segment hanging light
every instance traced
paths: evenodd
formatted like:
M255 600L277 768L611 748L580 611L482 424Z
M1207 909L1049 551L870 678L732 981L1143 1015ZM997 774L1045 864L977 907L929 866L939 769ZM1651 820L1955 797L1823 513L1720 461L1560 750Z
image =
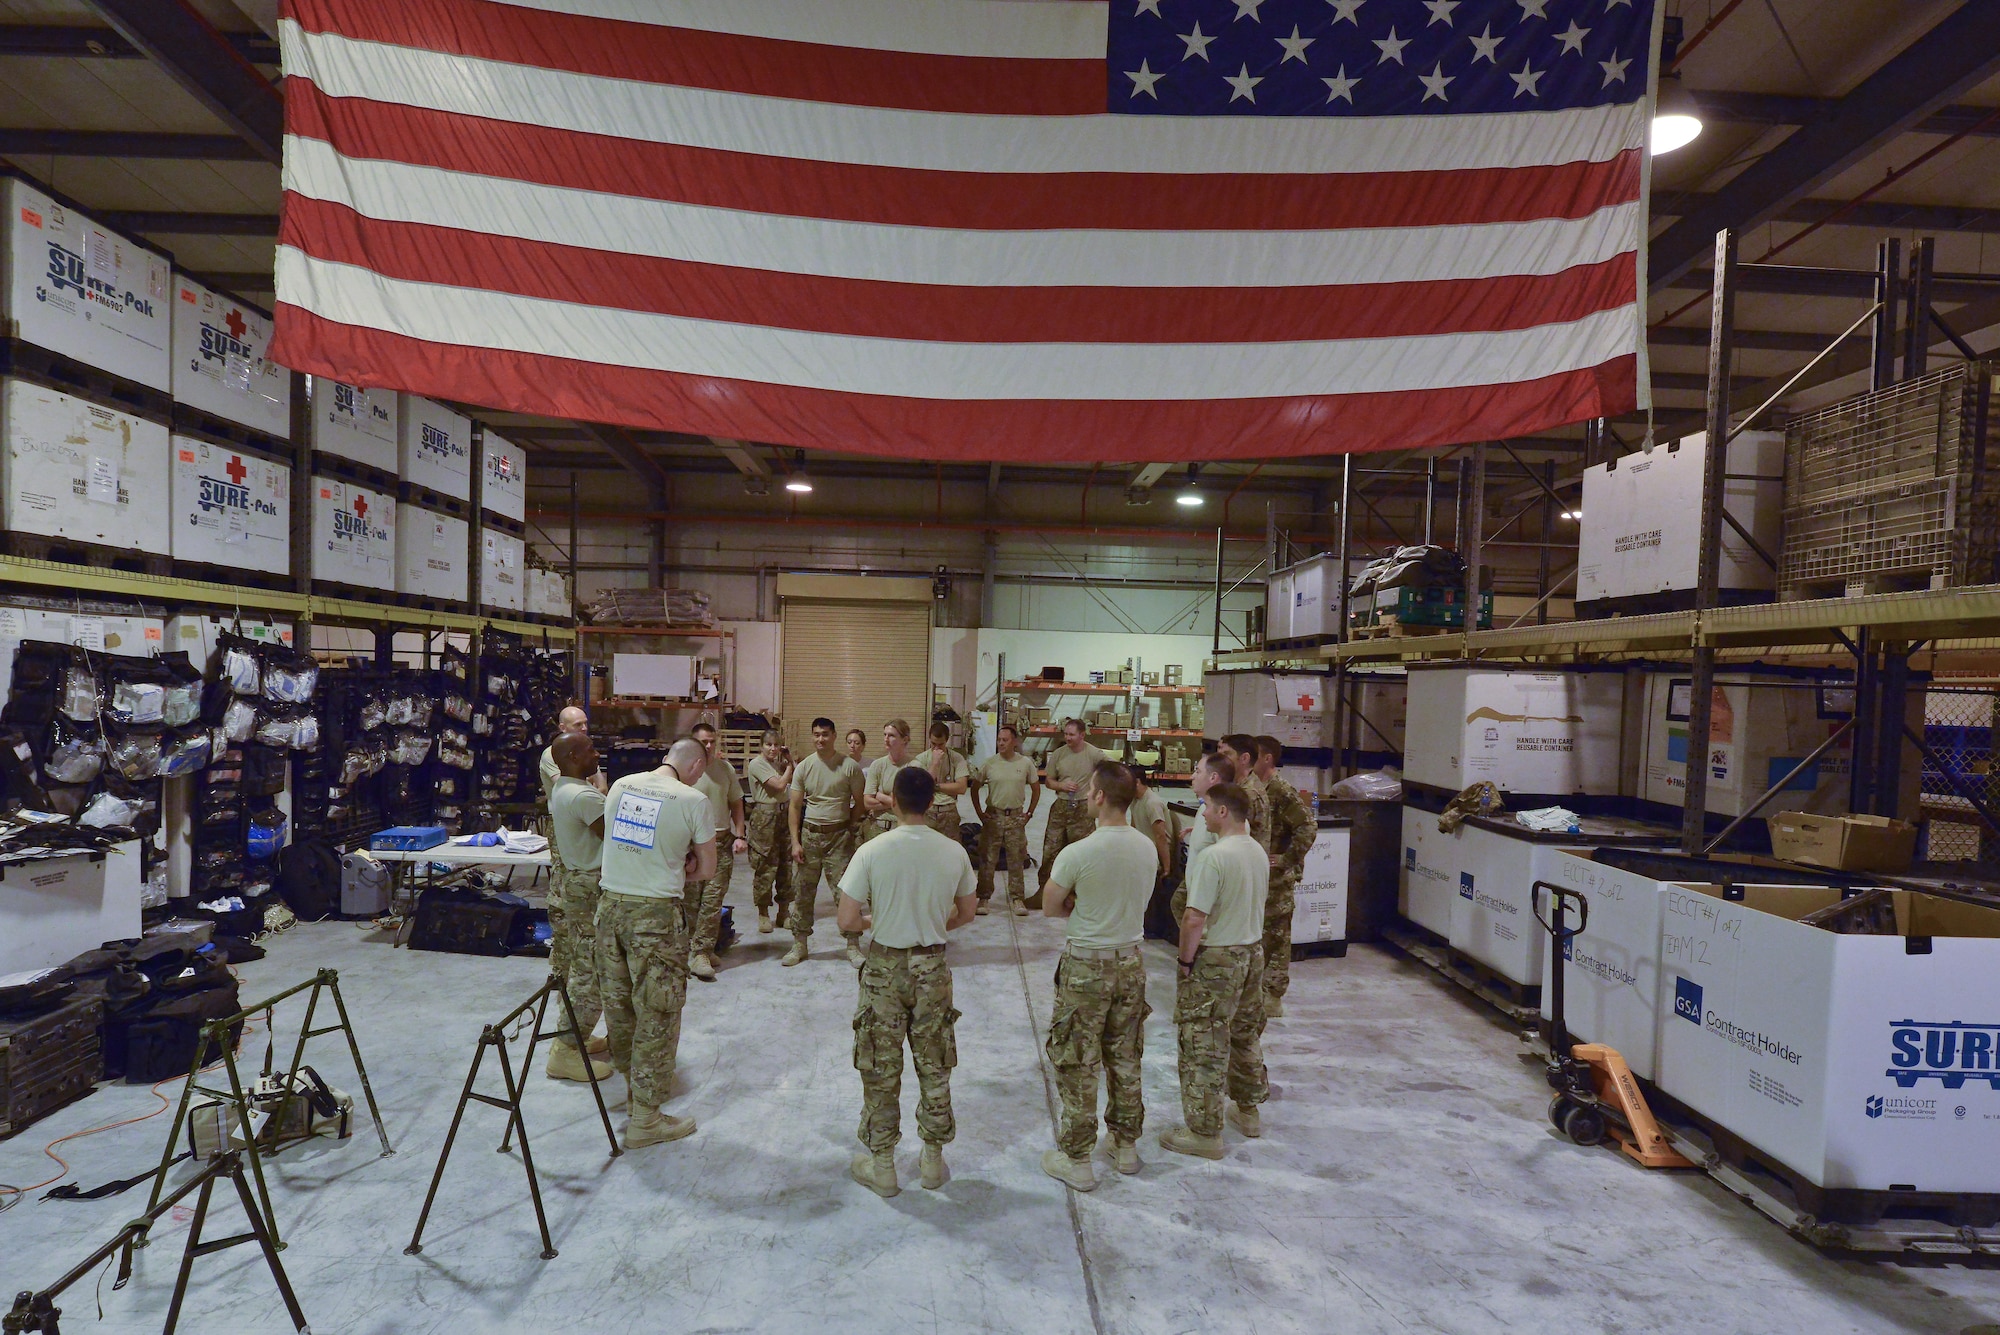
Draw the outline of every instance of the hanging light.
M803 450L796 452L793 470L787 475L784 485L786 491L798 494L808 494L814 491L814 486L806 470Z
M1176 504L1181 507L1198 508L1204 505L1205 499L1198 482L1200 464L1189 464L1186 487L1176 495Z
M1699 136L1703 128L1697 102L1681 83L1678 75L1661 78L1650 136L1650 150L1655 158L1685 146Z

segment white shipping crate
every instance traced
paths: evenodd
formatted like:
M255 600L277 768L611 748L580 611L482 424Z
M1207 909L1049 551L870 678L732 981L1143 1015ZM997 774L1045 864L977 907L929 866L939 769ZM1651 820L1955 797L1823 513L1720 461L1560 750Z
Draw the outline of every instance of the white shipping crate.
M350 482L316 476L313 487L313 579L377 591L394 592L397 586L395 498Z
M0 918L10 929L0 933L0 975L52 967L109 941L138 937L141 933L140 882L134 869L139 861L139 843L130 841L114 845L101 855L87 853L0 866Z
M1706 810L1713 815L1738 816L1840 727L1854 707L1852 685L1823 685L1799 678L1735 672L1718 674L1712 695L1710 737L1705 753L1709 769ZM1649 673L1646 678L1646 739L1640 796L1648 801L1684 807L1689 739L1690 677L1671 673ZM1788 810L1840 815L1848 810L1852 748L1844 738L1805 770L1763 809L1765 814Z
M310 378L311 420L311 448L368 465L389 474L397 473L400 414L399 394L392 390L359 388L323 377Z
M1402 827L1403 861L1399 872L1398 911L1406 919L1442 937L1449 937L1458 884L1453 836L1439 831L1437 814L1405 804Z
M1625 685L1621 674L1584 671L1557 672L1457 667L1421 668L1408 672L1405 776L1408 780L1455 792L1480 781L1491 781L1503 792L1616 795L1620 792L1621 726Z
M1314 843L1307 853L1302 875L1296 888L1291 940L1294 945L1345 942L1348 910L1351 828L1346 822L1321 822Z
M290 571L290 468L223 446L182 436L172 437L171 491L172 556L179 560L282 574Z
M273 324L269 316L178 273L173 278L172 327L172 392L174 401L282 439L290 439L291 372L267 359Z
M532 614L557 617L571 617L573 612L567 577L559 572L531 567L527 573L527 593L525 610Z
M1337 556L1321 555L1296 564L1292 569L1292 597L1291 634L1293 638L1333 639L1339 635L1340 562Z
M1695 589L1706 434L1697 433L1672 446L1635 454L1584 470L1576 602ZM1778 556L1782 538L1783 433L1754 431L1741 433L1728 447L1725 507L1768 553ZM1725 522L1722 531L1719 585L1724 590L1774 590L1777 573Z
M0 179L0 199L5 201L8 240L4 251L6 332L25 341L162 392L171 390L170 262L167 257L123 237L16 178Z
M10 376L0 390L0 417L6 443L0 524L9 530L131 549L161 555L169 554L169 506L163 503L169 488L169 430L162 425Z
M1895 890L1896 934L1841 934L1798 923L1796 917L1839 901L1839 891L1814 887L1745 886L1739 903L1699 887L1670 895L1666 902L1659 1086L1818 1185L1833 1189L2000 1192L2000 910ZM1913 937L1929 948L1912 951Z
M399 395L399 475L402 480L451 498L471 500L471 420L439 404L411 393Z
M526 465L524 449L489 430L483 433L482 460L482 508L518 523L525 520Z
M1267 642L1282 642L1293 638L1292 623L1293 572L1288 569L1275 572L1266 583L1265 637Z
M408 503L397 504L396 544L397 548L397 592L461 602L468 600L470 544L468 521Z
M482 555L479 602L483 606L516 611L525 610L526 595L525 566L525 544L521 538L490 529L484 529L481 536Z
M1565 1007L1567 1027L1575 1041L1605 1044L1619 1051L1638 1077L1652 1081L1657 1073L1662 1008L1660 951L1663 897L1678 886L1597 862L1578 850L1558 850L1552 861L1553 881L1583 893L1588 903L1587 924L1565 951ZM1544 987L1542 1005L1543 1018L1552 1018L1552 989Z
M1351 709L1347 745L1360 755L1386 755L1399 764L1405 748L1408 686L1406 675L1372 675L1349 672L1348 689Z
M611 692L616 697L660 697L674 699L685 699L693 697L698 660L693 656L629 653L613 653Z

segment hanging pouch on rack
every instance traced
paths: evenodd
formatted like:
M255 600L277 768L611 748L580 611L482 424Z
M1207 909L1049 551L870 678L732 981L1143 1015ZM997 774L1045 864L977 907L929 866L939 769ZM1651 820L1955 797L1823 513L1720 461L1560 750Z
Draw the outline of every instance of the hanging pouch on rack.
M284 845L287 817L273 805L252 813L249 823L246 851L250 859L273 859Z
M101 693L95 672L91 668L79 650L63 674L59 710L65 717L78 722L92 722L97 718L101 705Z
M468 699L460 694L448 692L443 698L442 705L443 711L447 717L460 723L469 722L473 715L472 705Z
M159 765L159 775L163 778L180 777L197 772L209 764L211 753L211 737L207 729L197 727L171 730L163 735Z
M163 750L161 733L156 729L134 727L127 729L114 724L107 724L108 759L112 769L127 780L137 782L157 777Z
M297 721L291 746L296 751L313 751L319 748L321 741L320 724L318 716L311 712L302 712Z
M49 754L43 768L50 781L66 784L88 784L97 778L104 766L104 743L99 730L93 725L74 722L60 715L53 721Z
M263 746L281 749L290 749L295 741L298 723L297 711L289 707L264 707L256 711L257 716L252 739Z
M407 766L421 765L428 759L432 742L427 733L411 728L398 729L395 735L395 744L391 752L391 759L394 763Z
M241 784L242 791L249 796L272 797L284 790L287 766L285 754L263 745L250 744L243 747L243 776Z
M389 722L387 709L380 691L370 689L363 697L356 714L358 725L364 733L382 727Z
M369 773L368 767L368 756L365 746L357 745L348 749L343 755L339 777L339 786L344 788L351 786Z
M224 633L220 655L219 676L237 696L256 696L262 693L263 671L254 643Z
M160 655L156 661L165 671L167 678L162 709L162 720L168 727L185 727L201 717L203 686L201 673L191 665L185 650Z
M221 720L222 733L229 742L240 743L249 741L255 733L258 719L258 709L248 698L238 697L230 700Z
M305 704L312 699L317 684L318 667L310 654L300 650L270 647L266 651L263 678L263 694L268 700L288 704Z

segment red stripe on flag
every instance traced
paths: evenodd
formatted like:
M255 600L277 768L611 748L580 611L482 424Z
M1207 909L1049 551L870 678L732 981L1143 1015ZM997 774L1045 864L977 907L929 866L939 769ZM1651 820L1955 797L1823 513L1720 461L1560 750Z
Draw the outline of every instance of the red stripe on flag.
M1471 439L1519 437L1587 419L1624 413L1635 407L1636 357L1625 354L1596 367L1517 383L1461 389L1256 400L1152 401L944 401L841 393L610 366L593 362L445 345L323 320L303 308L280 303L270 356L290 368L356 383L534 414L877 455L930 459L1072 463L1078 459L1145 458L1167 461L1229 457L1290 457L1438 446Z
M1135 173L994 174L867 166L755 155L598 135L326 95L301 77L286 84L288 133L326 141L344 155L561 187L743 211L883 224L969 229L1304 230L1468 225L1585 217L1603 208L1631 202L1639 196L1642 160L1636 149L1605 161L1534 167L1348 174L1232 174L1220 177Z
M949 342L1114 343L1247 343L1369 338L1512 330L1572 321L1636 301L1635 261L1631 253L1551 275L1520 275L1492 279L1278 288L946 287L790 274L624 254L364 217L346 206L286 194L280 241L318 259L349 264L401 280L493 290L536 299L725 322L860 336Z
M1108 96L1105 61L971 57L843 47L574 15L471 0L291 0L286 12L308 31L580 74L819 102L954 113L1022 115L1081 115L1106 113Z

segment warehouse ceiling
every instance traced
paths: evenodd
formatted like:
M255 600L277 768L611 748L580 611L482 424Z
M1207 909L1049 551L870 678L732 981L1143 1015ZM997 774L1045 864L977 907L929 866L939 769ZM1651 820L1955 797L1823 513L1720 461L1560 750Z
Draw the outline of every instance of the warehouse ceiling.
M1680 33L1679 61L1664 86L1680 83L1706 122L1697 141L1654 162L1651 362L1660 436L1678 435L1698 423L1707 361L1709 234L1723 223L1741 228L1743 261L1832 269L1873 269L1881 239L1936 236L1941 315L1977 351L2000 347L2000 285L1974 281L2000 272L2000 42L1964 39L1987 0L1666 0ZM171 251L182 268L258 303L270 303L280 179L244 89L247 74L277 78L274 0L0 0L0 157L100 216ZM479 413L527 445L540 468L740 474L745 492L762 496L799 463L819 475L932 483L1000 480L988 467L826 457L668 433L602 433L568 423ZM1859 316L1867 300L1821 274L1747 281L1737 304L1739 404L1774 388ZM1500 497L1540 495L1518 464L1572 475L1584 449L1582 430L1492 453ZM1104 487L1106 495L1181 480L1138 462L1061 469L1007 467L1007 476ZM1339 470L1337 462L1214 465L1208 477L1217 488L1326 486ZM1807 379L1792 402L1803 407L1858 388L1866 338L1858 337ZM1370 460L1367 480L1377 493L1421 491L1421 458ZM1646 426L1638 417L1613 424L1619 441L1636 445Z

